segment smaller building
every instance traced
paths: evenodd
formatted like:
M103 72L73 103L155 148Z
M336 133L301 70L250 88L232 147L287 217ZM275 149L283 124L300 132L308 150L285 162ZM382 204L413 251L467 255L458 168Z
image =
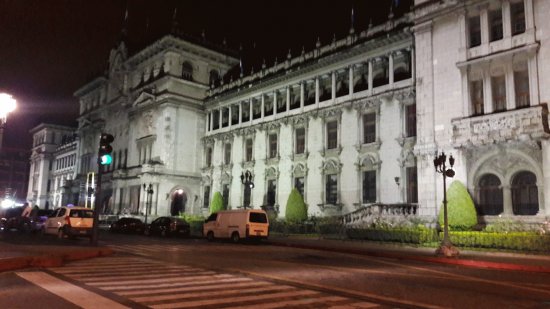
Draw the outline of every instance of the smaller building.
M29 202L42 208L48 209L57 207L68 204L78 204L79 192L73 192L73 187L72 183L75 177L77 161L77 152L78 140L75 133L75 128L64 126L48 124L41 124L30 130L30 132L33 136L33 141L32 152L30 158L30 168L27 198Z

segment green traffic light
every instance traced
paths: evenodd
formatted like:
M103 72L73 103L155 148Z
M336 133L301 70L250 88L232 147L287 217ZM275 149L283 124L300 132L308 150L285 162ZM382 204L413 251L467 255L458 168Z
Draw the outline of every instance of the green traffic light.
M100 157L100 164L103 165L110 165L112 161L112 156L109 154L105 154Z

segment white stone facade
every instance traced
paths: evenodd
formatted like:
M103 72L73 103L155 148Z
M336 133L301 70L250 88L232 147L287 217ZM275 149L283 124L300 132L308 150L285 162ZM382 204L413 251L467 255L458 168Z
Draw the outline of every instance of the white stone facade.
M110 53L108 73L85 85L75 93L80 102L77 178L83 183L86 173L97 172L97 147L101 132L113 134L114 162L106 168L102 181L102 211L115 214L128 213L156 216L179 213L206 214L213 192L222 192L229 208L243 207L242 172L250 171L254 177L251 205L276 211L283 217L287 197L294 186L301 191L312 215L343 215L373 205L393 205L389 209L414 205L414 213L431 219L437 216L443 193L442 177L435 172L433 162L435 151L443 151L456 157L456 178L467 186L478 208L488 220L501 216L541 220L550 215L550 148L547 103L550 97L550 21L543 15L550 10L550 2L545 0L449 0L445 1L416 1L413 12L398 20L393 19L359 33L352 32L345 38L297 55L290 55L282 62L228 82L219 78L238 66L239 60L230 52L168 35L130 56L123 42ZM148 196L144 187L150 185L154 192Z
M550 73L548 52L550 23L545 15L550 10L550 2L542 0L507 0L503 1L453 1L435 2L415 1L415 46L417 54L417 71L418 141L415 151L419 159L419 202L427 213L436 214L442 199L442 180L433 171L432 159L434 151L443 151L456 157L456 178L466 184L480 213L488 221L501 217L510 217L541 220L550 214L550 184L548 110Z

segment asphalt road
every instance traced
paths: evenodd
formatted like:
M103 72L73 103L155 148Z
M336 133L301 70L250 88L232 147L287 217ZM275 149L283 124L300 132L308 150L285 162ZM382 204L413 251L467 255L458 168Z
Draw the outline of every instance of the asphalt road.
M201 239L169 238L105 234L100 241L116 250L115 256L70 263L65 267L0 274L0 308L28 308L28 294L50 305L40 308L71 308L71 300L47 287L68 284L61 290L76 293L92 293L91 309L102 301L113 301L128 307L172 308L181 306L210 308L251 306L257 308L281 306L305 308L341 307L346 308L414 308L550 308L550 274L473 269L446 265L428 264L404 260L395 260L339 253L274 246L267 244L234 244L227 242L207 242ZM58 242L48 238L45 242ZM85 308L91 304L78 304Z

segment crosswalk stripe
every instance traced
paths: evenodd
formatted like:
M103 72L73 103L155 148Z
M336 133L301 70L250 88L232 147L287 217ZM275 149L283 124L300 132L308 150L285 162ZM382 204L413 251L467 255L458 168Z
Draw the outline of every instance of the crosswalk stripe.
M149 279L141 280L138 282L145 283L152 283L175 282L185 282L192 281L195 279L208 276L213 275L216 273L214 272L206 272L208 273L194 276L185 277L167 278ZM131 284L136 282L133 280L123 280L125 281L110 282L110 285L117 286L126 285ZM93 286L101 286L106 284L106 282L89 282L91 283L86 283Z
M150 274L138 274L130 276L111 276L107 277L103 276L99 277L93 277L81 278L81 280L87 283L92 283L111 282L114 280L125 280L125 282L131 282L127 280L131 280L133 282L137 280L141 281L145 279L166 278L184 278L188 276L209 275L217 274L212 271L193 272L181 271L170 273L167 272Z
M254 280L247 278L228 278L226 279L221 279L189 282L185 283L174 283L151 285L135 285L123 287L113 288L106 287L105 289L123 296L138 295L142 295L148 293L176 292L180 291L186 291L186 289L193 290L200 290L202 289L207 290L212 287L217 289L226 288L231 283L231 287L236 286L242 282L249 284Z
M140 271L144 268L155 270L174 269L194 269L189 267L176 267L178 266L169 267L160 265L156 266L143 264L139 264L133 265L133 264L126 267L103 267L99 265L94 266L82 267L73 267L62 270L53 270L59 273L66 274L91 273L91 272L96 273L121 273L135 271Z
M26 280L35 284L52 293L82 308L105 308L114 309L129 308L102 296L89 291L75 285L69 283L43 272L21 272L16 274ZM40 306L40 302L36 305Z
M208 298L218 297L230 295L241 294L244 292L249 293L258 293L263 292L263 293L276 291L287 290L291 290L296 288L288 286L278 286L271 284L263 283L265 284L259 284L256 282L252 284L258 286L254 288L247 288L246 290L242 290L236 289L233 285L231 290L221 290L217 289L213 291L206 291L202 290L197 292L181 294L177 294L154 296L147 296L131 298L132 300L150 305L156 302L170 300L181 300L185 299L201 297Z
M276 302L272 303L264 303L260 305L256 304L245 306L240 305L233 307L225 307L225 309L256 309L261 307L263 309L268 309L284 307L302 305L310 304L315 303L323 303L348 300L346 298L338 296L326 296L324 297L320 297L303 299L293 300L280 300Z
M224 304L230 304L249 301L256 301L260 300L273 299L277 301L281 298L287 297L308 296L312 296L320 293L310 290L297 290L299 291L284 292L267 294L259 295L245 296L241 296L226 298L210 299L206 300L188 301L183 302L162 304L154 305L150 305L151 308L159 309L168 308L195 308L200 306L215 305L220 306Z
M136 268L124 269L107 269L99 268L92 271L94 272L90 272L90 270L80 270L75 269L63 272L58 272L75 277L97 276L99 277L103 275L107 275L122 274L120 275L143 274L143 269ZM181 267L175 266L171 267L167 266L162 266L156 267L150 266L146 266L148 272L172 272L176 271L189 270L190 268Z

